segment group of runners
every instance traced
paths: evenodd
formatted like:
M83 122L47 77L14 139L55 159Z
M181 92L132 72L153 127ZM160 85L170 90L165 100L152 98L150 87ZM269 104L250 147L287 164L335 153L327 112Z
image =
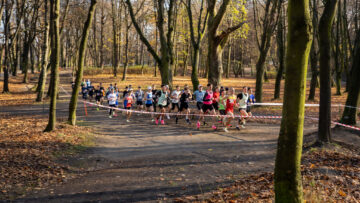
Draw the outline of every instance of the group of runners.
M172 92L167 85L162 85L160 90L157 90L155 85L149 86L144 90L139 86L137 90L133 90L131 85L127 86L121 93L116 84L110 86L106 89L100 84L96 88L85 81L82 90L83 98L92 100L95 95L96 104L103 104L107 101L108 105L113 108L109 108L109 118L117 116L115 108L122 108L128 110L135 109L139 111L154 112L159 112L155 114L151 114L151 119L157 125L161 124L165 126L165 118L170 119L170 115L174 115L176 124L184 117L186 123L191 124L191 120L195 120L197 129L200 129L201 125L208 125L205 120L205 116L211 118L211 126L215 131L217 128L216 123L220 123L226 133L228 128L233 125L230 123L234 120L237 131L244 127L246 123L246 119L252 116L251 111L251 104L255 103L255 98L250 87L243 87L241 91L237 95L234 88L214 87L209 83L205 88L201 85L198 86L198 90L192 93L189 87L186 85L182 88L177 85ZM126 111L126 121L129 122L133 111ZM239 112L240 118L235 121L235 114ZM192 110L191 106L196 106L196 110ZM120 105L120 101L122 101L123 106ZM191 105L194 101L195 105Z

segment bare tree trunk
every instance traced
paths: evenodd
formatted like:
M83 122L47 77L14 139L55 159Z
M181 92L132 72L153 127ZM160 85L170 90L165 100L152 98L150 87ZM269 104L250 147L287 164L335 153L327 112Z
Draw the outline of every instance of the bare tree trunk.
M306 91L306 80L308 60L312 40L311 29L311 19L309 13L309 0L288 0L288 46L286 50L286 72L283 108L281 126L278 142L275 166L275 202L303 202L303 193L301 173L301 162L303 138L303 131Z
M285 15L283 11L282 10L283 0L280 0L278 4L278 12L279 18L277 32L278 55L279 65L279 67L277 72L275 84L274 99L279 99L280 97L281 81L283 77L283 75L285 63L284 58L285 60L285 32L286 34L285 27Z
M49 48L48 43L49 45L49 32L48 13L48 4L46 0L44 3L44 26L45 26L43 38L43 48L42 46L43 51L41 69L39 80L38 82L37 95L36 101L40 102L41 101L43 100L45 88L46 81L47 75L48 54Z
M60 4L60 0L50 0L50 24L52 31L51 48L52 46L50 63L51 65L51 93L51 97L49 113L49 119L47 127L46 126L45 131L51 131L55 130L56 120L56 105L58 92L59 74L60 51L60 47L59 24L59 16Z
M331 70L330 72L331 66L330 60L331 54L331 29L334 17L336 10L337 0L325 0L325 8L321 17L319 24L320 50L320 106L318 132L318 144L327 143L331 141L331 131L330 127L331 121Z
M81 42L79 49L78 67L76 75L75 84L74 88L73 88L71 100L69 106L69 115L68 120L69 124L74 125L76 125L76 113L78 97L81 81L82 83L83 72L84 62L84 58L86 50L89 33L92 22L94 15L97 2L97 0L91 0L91 2L88 14L87 19L84 25L82 37Z

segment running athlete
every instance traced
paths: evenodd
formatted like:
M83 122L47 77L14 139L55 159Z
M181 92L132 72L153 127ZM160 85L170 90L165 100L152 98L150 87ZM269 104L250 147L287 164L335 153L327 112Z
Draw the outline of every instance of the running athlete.
M95 90L94 92L94 86L91 85L87 87L89 96L89 101L91 102L93 98Z
M153 108L154 112L156 112L157 102L157 93L156 86L154 83L152 86L153 103Z
M124 91L123 92L123 101L124 109L126 109L127 105L127 99L126 98L129 92L129 90L128 86L126 86Z
M161 124L163 125L165 124L164 119L165 114L166 110L167 101L168 93L167 87L164 85L162 85L161 88L161 90L157 92L157 96L158 100L157 104L161 112L162 113L158 115L156 120L155 121L155 122L158 126L159 119L161 120Z
M234 88L230 88L229 90L229 94L226 101L226 115L229 117L227 117L225 125L224 130L226 132L228 132L228 127L229 127L231 122L234 118L234 106L238 105L237 104L236 101L235 90Z
M251 104L252 106L255 102L255 96L253 94L251 87L248 87L248 91L249 97L247 101L247 106L246 111L248 114L250 118L252 116L251 109Z
M111 107L109 111L109 118L112 118L113 114L115 114L115 109L112 109L116 107L116 103L117 97L113 89L112 89L111 93L107 96L107 98L109 102L109 106Z
M199 130L200 126L200 120L203 120L205 125L204 117L203 115L207 113L208 113L211 115L213 115L212 120L212 127L215 131L217 128L215 125L215 122L214 122L216 118L215 116L216 114L215 110L213 107L213 93L212 88L214 87L210 84L208 84L207 87L207 89L203 98L203 103L202 110L200 113L201 116L200 117L197 123L197 127Z
M137 110L141 110L143 109L143 105L144 93L141 89L140 85L138 88L138 89L135 94L136 100Z
M213 94L213 104L212 104L215 110L218 111L219 107L219 102L218 104L219 100L220 93L220 89L221 88L217 87L216 86L215 91Z
M202 111L203 99L206 92L205 90L204 92L202 85L199 85L198 88L198 90L197 90L193 93L193 97L196 97L192 99L196 99L196 105L199 112L200 113Z
M175 110L175 108L176 106L178 113L180 109L179 102L179 101L181 94L180 87L178 86L176 86L176 89L172 92L171 97L171 101L172 107L170 111L169 110L169 114L171 111Z
M85 101L88 97L88 90L86 86L83 86L82 89L82 93L81 91L82 95L82 97Z
M191 97L191 95L190 91L188 87L186 87L185 86L184 91L181 95L179 100L180 102L180 106L178 114L183 114L181 113L185 112L186 116L185 118L187 123L190 124L191 124L188 116L190 112L189 106L189 102ZM176 125L178 122L178 116L176 116Z
M146 109L146 111L151 112L153 112L153 97L152 88L150 85L147 89L147 92L146 92L144 97ZM153 114L151 114L152 122L154 121Z
M244 126L246 122L245 118L248 118L248 115L246 111L247 107L247 102L249 98L249 96L247 92L247 87L245 86L240 94L237 95L237 101L239 106L239 110L241 118L239 121L241 120L241 128L245 128L245 126ZM240 129L238 125L235 127L239 130Z
M129 89L129 91L127 95L127 96L123 99L127 101L126 104L126 105L125 109L129 111L126 111L127 120L125 121L130 122L130 120L129 120L131 116L131 109L133 102L133 90L131 89Z
M218 101L219 107L218 105L219 109L218 107L219 111L219 113L221 116L221 121L224 126L225 126L224 117L225 114L226 116L226 101L227 103L226 91L224 91L226 90L222 91L219 97L219 103Z
M100 87L99 85L96 90L95 88L95 96L96 104L99 105L100 105L103 97L103 92L101 88ZM96 110L99 111L99 108L98 105Z

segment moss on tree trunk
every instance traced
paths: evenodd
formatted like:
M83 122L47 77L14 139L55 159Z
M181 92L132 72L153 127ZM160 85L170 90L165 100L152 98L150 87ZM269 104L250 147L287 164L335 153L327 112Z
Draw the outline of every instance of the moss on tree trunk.
M306 94L306 79L308 60L312 40L311 27L311 20L309 12L309 0L289 0L288 7L288 36L287 34L288 45L286 53L286 71L282 119L277 151L275 169L275 198L276 202L303 202L303 195L301 173L300 165L301 161L303 136L304 109Z

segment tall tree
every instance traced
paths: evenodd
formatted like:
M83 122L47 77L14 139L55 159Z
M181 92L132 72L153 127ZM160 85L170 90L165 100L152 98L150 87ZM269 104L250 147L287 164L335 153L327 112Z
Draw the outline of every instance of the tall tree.
M218 33L218 29L221 23L226 12L228 6L231 0L223 0L216 13L217 4L218 0L207 0L208 17L207 24L208 31L207 36L208 42L207 47L208 51L207 62L207 67L209 71L208 74L208 82L214 86L219 86L221 82L221 77L223 72L222 59L222 55L223 49L228 39L229 35L241 27L246 22L241 22L234 26L228 28L220 33Z
M355 41L354 50L354 55L352 63L352 72L350 80L350 85L346 102L346 106L343 113L342 117L341 122L350 125L355 125L356 123L356 115L358 111L358 108L353 108L355 107L359 107L360 105L360 30L358 30L357 33Z
M50 59L51 69L51 77L50 81L51 89L50 98L51 96L49 114L49 119L47 127L46 126L45 131L54 131L56 124L56 106L58 90L59 78L59 73L60 51L60 46L59 23L60 0L50 0L50 15L51 37L51 55Z
M319 56L318 51L318 0L313 0L312 3L312 13L313 33L313 40L310 55L311 76L310 89L309 93L308 100L312 101L315 99L315 95L316 89L318 82L318 76L319 72L318 67Z
M2 4L4 5L5 9L4 27L4 42L5 40L4 47L5 52L4 55L4 66L3 68L4 74L3 93L7 93L10 91L9 88L9 80L10 60L10 46L9 44L11 32L10 34L10 21L12 14L13 1L5 0L5 3L3 0Z
M282 9L283 1L284 0L279 0L278 7L278 11L279 18L277 28L277 38L276 36L277 42L277 46L278 44L277 51L279 64L278 65L278 69L276 77L274 95L274 99L276 99L280 98L281 81L283 77L283 73L285 68L285 35L286 31L285 22L285 14Z
M167 3L163 0L159 0L155 1L156 5L157 13L157 20L156 25L158 32L160 40L160 54L159 56L154 48L153 48L141 29L136 19L136 14L133 9L132 4L130 0L126 0L126 4L128 5L129 13L132 21L137 32L140 36L140 40L145 44L148 50L151 54L159 67L160 72L161 76L162 84L172 86L172 69L171 65L173 64L173 30L174 32L173 23L173 12L175 0L171 0ZM167 8L167 21L165 21L165 12ZM166 29L164 28L167 24Z
M118 6L117 2L115 0L111 0L111 9L113 32L113 71L114 77L117 77L117 72L119 64L119 51L118 44L119 46L118 33L117 12ZM119 4L120 10L122 9L122 4Z
M257 27L259 15L259 12L257 12L257 7L256 0L253 0L254 4L253 6L254 12L254 23L256 34L257 45L260 53L258 60L256 64L256 84L255 93L256 101L261 103L262 101L263 85L265 68L265 64L267 56L271 43L272 35L276 27L276 21L275 17L276 17L277 6L278 0L270 0L266 1L264 13L264 18L263 16L261 24L262 29L262 33L259 41L257 31L258 27Z
M38 82L37 89L37 96L36 101L42 101L44 96L45 86L47 75L48 56L49 46L49 31L48 12L48 1L45 1L44 4L44 29L43 38L42 57L41 70Z
M195 29L194 24L191 0L187 0L186 4L185 4L189 20L190 38L191 36L192 52L193 57L192 60L192 68L191 77L193 88L194 91L198 89L199 83L198 75L199 59L200 45L204 35L204 33L206 29L206 23L208 16L208 12L206 12L206 14L204 18L203 19L204 1L206 0L201 0L201 4L199 12L199 15L197 19L197 26Z
M303 202L303 194L301 172L301 167L300 169L302 151L303 135L304 109L306 94L306 80L308 60L312 40L311 27L311 19L309 11L309 0L288 0L288 28L286 56L286 72L284 93L284 97L281 127L278 142L275 167L275 202Z
M94 15L97 2L97 0L91 0L91 3L89 9L88 15L84 25L82 37L79 50L78 65L75 82L75 86L74 86L71 99L69 106L69 115L68 120L69 124L74 125L76 125L76 114L77 104L80 86L83 76L84 58L86 50L89 33L92 22Z
M331 62L330 64L331 56L331 30L336 10L337 0L324 0L324 5L325 7L319 23L319 40L320 62L320 101L319 114L318 137L318 144L330 142L331 136L331 80Z

